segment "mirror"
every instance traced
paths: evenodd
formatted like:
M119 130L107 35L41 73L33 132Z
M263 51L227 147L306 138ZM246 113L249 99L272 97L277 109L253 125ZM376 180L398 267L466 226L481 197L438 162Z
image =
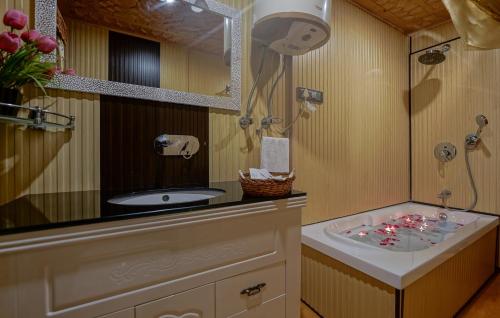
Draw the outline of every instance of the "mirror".
M60 49L51 57L63 69L75 69L76 76L58 74L51 87L63 89L184 104L239 110L240 106L240 61L241 57L240 38L240 17L238 11L212 0L35 0L36 27L46 34L57 36Z

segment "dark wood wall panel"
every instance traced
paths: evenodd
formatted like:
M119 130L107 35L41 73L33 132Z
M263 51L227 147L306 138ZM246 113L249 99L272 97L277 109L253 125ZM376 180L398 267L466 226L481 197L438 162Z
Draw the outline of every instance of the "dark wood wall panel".
M115 32L109 32L109 80L119 82L139 85L151 87L160 87L160 43Z
M207 186L209 181L209 153L208 149L209 133L209 116L207 108L107 96L101 96L101 187L103 191L122 192L127 192L185 186ZM184 135L191 135L197 137L200 142L200 151L189 160L179 157L166 157L160 156L154 151L153 142L155 138L161 134Z

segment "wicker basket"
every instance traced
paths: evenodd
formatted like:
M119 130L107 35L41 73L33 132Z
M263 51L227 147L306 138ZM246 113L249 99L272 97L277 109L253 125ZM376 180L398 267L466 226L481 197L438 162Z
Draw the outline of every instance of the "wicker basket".
M295 175L287 179L282 181L278 180L252 180L249 173L244 173L245 178L240 177L241 186L245 195L256 197L280 197L289 194L292 190L293 183L295 179ZM274 176L281 176L288 177L290 174L273 173Z

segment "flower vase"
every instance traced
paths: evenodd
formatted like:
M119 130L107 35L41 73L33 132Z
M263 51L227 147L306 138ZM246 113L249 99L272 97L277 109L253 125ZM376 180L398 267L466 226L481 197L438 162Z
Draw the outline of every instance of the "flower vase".
M0 87L0 102L3 103L17 105L21 105L22 101L22 96L21 92L17 89L6 88ZM19 112L19 108L10 107L5 105L0 105L0 115L17 116L18 112Z

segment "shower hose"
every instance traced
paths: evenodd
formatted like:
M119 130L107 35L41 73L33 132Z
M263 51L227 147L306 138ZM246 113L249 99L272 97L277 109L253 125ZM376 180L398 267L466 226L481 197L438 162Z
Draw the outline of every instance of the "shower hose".
M473 200L471 204L468 208L459 210L459 211L464 212L468 212L474 210L477 204L478 200L478 192L474 177L472 171L470 163L470 153L474 150L468 149L467 144L464 145L465 155L465 161L470 185L473 192ZM443 198L442 202L445 209L449 211L457 211L450 208L449 207L446 201L447 200Z
M470 185L473 191L473 201L469 207L461 211L466 212L473 210L476 207L478 199L478 193L477 188L472 171L470 163L470 157L469 155L472 150L467 149L467 145L465 145L465 159L468 176L469 177Z

